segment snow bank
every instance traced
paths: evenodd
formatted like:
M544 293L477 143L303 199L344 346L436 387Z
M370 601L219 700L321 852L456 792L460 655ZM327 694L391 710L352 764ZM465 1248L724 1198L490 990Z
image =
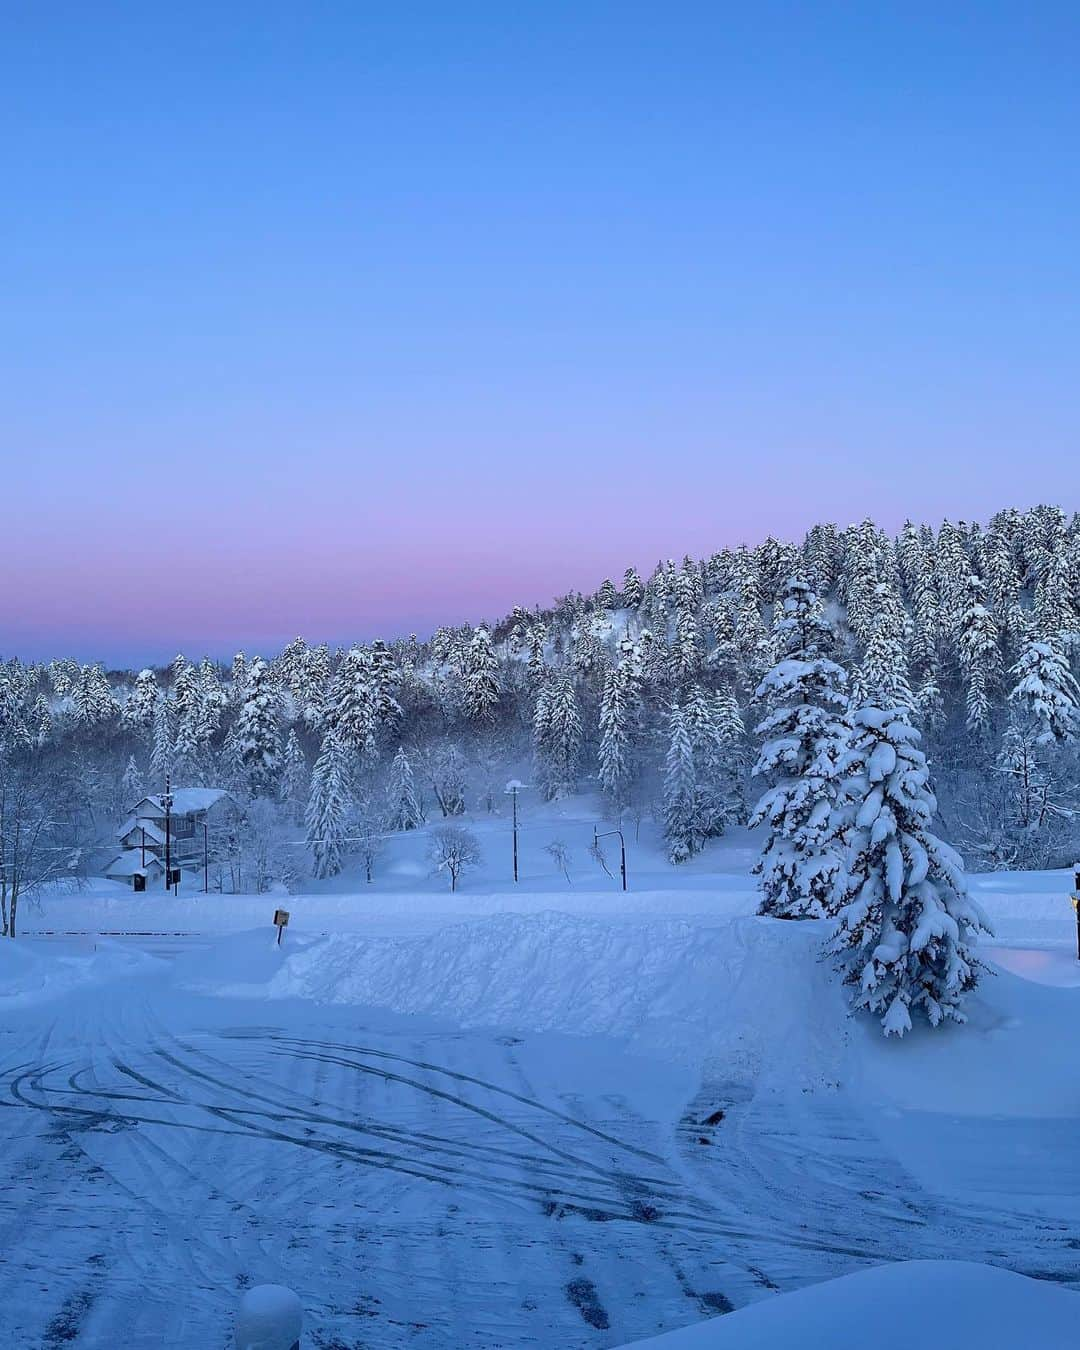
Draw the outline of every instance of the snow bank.
M805 1350L810 1346L835 1350L906 1350L932 1340L935 1345L982 1350L1075 1350L1080 1319L1080 1296L1069 1290L989 1266L956 1261L914 1261L868 1269L760 1303L692 1327L634 1343L633 1350Z
M920 1026L905 1039L904 1053L895 1055L870 1023L860 1027L862 1088L867 1098L913 1111L947 1113L956 1117L971 1116L1080 1118L1080 1082L1076 1028L1080 1010L1080 989L1034 982L1002 970L984 977L978 990L964 1004L969 1019L966 1025L936 1029Z
M337 935L286 946L287 955L272 971L265 965L266 935L239 936L208 965L202 954L177 961L176 977L185 987L232 996L295 997L439 1016L465 1027L482 1026L615 1037L641 1053L667 1055L695 1065L722 1054L726 1072L758 1077L771 1071L791 1081L817 1080L826 1060L832 1061L845 1021L840 994L817 957L823 931L818 923L782 924L749 916L707 927L684 921L654 921L628 925L550 912L537 915L504 915L452 926L422 937L395 938Z
M73 989L139 974L164 970L161 962L143 953L106 940L99 940L83 951L53 950L46 944L37 944L32 948L27 938L0 939L0 1008L18 1006L63 995Z

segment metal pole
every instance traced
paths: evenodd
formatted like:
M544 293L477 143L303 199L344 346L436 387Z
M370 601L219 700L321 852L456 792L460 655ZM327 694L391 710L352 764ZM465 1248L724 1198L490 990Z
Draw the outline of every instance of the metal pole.
M171 818L172 795L170 789L170 776L166 773L166 786L162 801L165 812L165 872L166 892L170 889L171 878L170 822Z
M203 822L204 836L204 893L208 893L208 825L205 818Z
M517 804L518 790L516 786L512 789L513 821L513 879L516 884L518 881L518 831Z
M1077 935L1077 958L1080 962L1080 862L1074 866L1074 887L1073 904L1076 917Z

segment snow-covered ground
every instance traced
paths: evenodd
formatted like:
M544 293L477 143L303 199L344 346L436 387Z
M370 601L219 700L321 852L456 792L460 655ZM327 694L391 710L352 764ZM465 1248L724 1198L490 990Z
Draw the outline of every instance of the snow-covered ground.
M0 1139L5 1155L0 1227L5 1329L13 1346L224 1346L239 1291L252 1283L286 1283L302 1295L312 1347L608 1347L679 1330L736 1308L748 1310L673 1337L670 1348L825 1344L815 1319L834 1329L924 1281L926 1300L1024 1311L987 1317L981 1347L1013 1345L1008 1326L1028 1326L1027 1344L1056 1345L1054 1327L1076 1326L1080 1275L1080 1055L1075 1036L1080 988L1066 873L999 875L973 879L998 933L985 952L996 968L971 1003L971 1024L886 1042L871 1024L851 1021L820 950L821 927L755 918L749 840L739 837L675 876L644 843L632 845L630 894L599 872L573 836L574 886L555 876L540 844L523 851L524 883L513 891L493 861L454 897L426 876L415 839L389 850L384 881L290 897L138 896L111 886L52 896L24 916L28 939L0 945ZM982 1263L1038 1279L1036 1284L953 1263L868 1275L806 1291L783 1312L789 1292L903 1260ZM279 950L269 918L279 902L294 916ZM485 852L501 860L504 821L492 825ZM173 935L101 938L101 932Z

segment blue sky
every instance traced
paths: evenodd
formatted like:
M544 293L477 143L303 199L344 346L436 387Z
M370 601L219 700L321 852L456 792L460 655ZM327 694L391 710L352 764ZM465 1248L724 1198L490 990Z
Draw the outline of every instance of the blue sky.
M9 577L0 591L0 650L132 660L273 644L296 634L339 641L489 616L666 556L803 530L817 519L984 517L1003 504L1078 503L1080 236L1080 12L1067 5L243 4L10 6L3 17L0 122L4 129L2 416Z

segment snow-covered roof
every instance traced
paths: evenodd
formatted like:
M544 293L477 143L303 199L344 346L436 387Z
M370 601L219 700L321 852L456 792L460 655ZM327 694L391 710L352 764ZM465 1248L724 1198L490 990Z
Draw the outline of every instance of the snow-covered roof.
M182 815L207 810L225 799L235 804L230 794L223 789L200 787L171 789L173 815ZM145 815L163 816L162 794L153 794L143 798L131 808L133 816L140 819Z
M165 838L164 831L159 829L150 819L131 816L118 831L118 837L122 840L132 833L138 831L140 835L144 832L147 842L164 843Z
M139 850L131 850L119 855L104 869L104 875L111 878L118 877L129 877L137 875L147 875L147 871L152 867L158 871L162 870L160 863L152 856L148 858L145 867L142 863Z

